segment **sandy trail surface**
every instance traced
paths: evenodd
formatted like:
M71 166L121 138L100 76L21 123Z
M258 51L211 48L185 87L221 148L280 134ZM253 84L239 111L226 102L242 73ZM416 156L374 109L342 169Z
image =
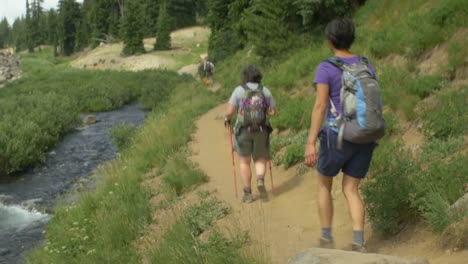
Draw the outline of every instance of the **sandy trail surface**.
M210 178L208 185L211 190L216 190L216 194L231 206L242 228L248 231L253 238L254 242L265 244L264 251L271 259L271 263L286 263L288 259L304 249L317 246L320 233L320 228L316 205L316 187L315 180L316 172L312 169L302 176L296 175L295 167L287 171L274 166L273 171L275 190L274 194L271 193L269 175L266 182L269 190L269 198L267 202L259 199L254 182L252 187L257 200L251 204L244 204L240 202L241 194L241 183L238 176L237 182L239 199L235 197L233 174L229 138L229 132L224 128L222 117L228 105L220 105L207 113L198 120L196 124L198 128L193 137L191 148L193 152L193 159ZM372 235L371 228L366 226L366 235L370 252L410 258L425 257L429 259L431 263L442 264L451 263L456 264L468 263L468 251L451 252L440 249L437 236L421 226L416 226L402 232L400 236L388 240L384 240ZM352 236L351 223L345 200L341 192L341 176L335 179L333 191L335 211L334 222L334 233L337 249L349 249Z

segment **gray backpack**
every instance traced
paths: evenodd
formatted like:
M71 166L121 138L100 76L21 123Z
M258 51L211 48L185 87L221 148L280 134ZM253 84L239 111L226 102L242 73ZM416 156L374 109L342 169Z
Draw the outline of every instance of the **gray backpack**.
M343 139L353 143L364 144L375 142L385 135L386 124L383 116L381 90L378 82L372 75L369 69L369 63L366 57L360 57L359 63L355 64L346 64L338 58L334 57L326 60L330 63L342 70L342 85L340 95L340 101L342 109L342 113L338 113L336 107L330 97L331 111L336 121L334 124L328 124L338 128L338 148L341 148Z
M236 127L243 127L247 128L249 132L252 131L261 131L263 132L266 127L267 129L268 123L267 112L269 107L268 102L263 92L263 87L260 83L255 91L249 88L246 84L242 85L245 94L243 99L241 100L239 108L239 113L237 117Z

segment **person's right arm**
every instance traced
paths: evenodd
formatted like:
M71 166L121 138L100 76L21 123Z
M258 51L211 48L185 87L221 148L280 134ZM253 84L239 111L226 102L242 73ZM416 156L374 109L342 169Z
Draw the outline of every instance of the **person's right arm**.
M306 144L305 159L305 164L312 167L316 165L317 160L316 145L317 139L324 120L328 105L329 92L329 88L328 84L323 84L319 83L317 86L317 92L316 101L312 112L311 121L311 127L309 133L308 139Z

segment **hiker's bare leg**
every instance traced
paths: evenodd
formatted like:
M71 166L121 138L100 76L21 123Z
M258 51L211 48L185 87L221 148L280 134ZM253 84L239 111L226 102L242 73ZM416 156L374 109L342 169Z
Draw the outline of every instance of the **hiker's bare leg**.
M343 192L347 201L348 206L353 223L353 231L360 231L364 230L365 217L365 213L364 204L362 199L359 193L359 185L362 180L343 174L342 188Z
M257 177L258 176L264 176L266 172L266 164L267 160L264 158L260 158L258 159L254 159L255 169Z
M244 187L251 187L251 158L249 157L239 157L240 168L240 172L242 183Z
M320 218L320 223L322 228L332 228L333 210L333 204L331 192L332 188L333 181L333 177L324 176L318 173L318 184L317 182L318 189L318 206Z

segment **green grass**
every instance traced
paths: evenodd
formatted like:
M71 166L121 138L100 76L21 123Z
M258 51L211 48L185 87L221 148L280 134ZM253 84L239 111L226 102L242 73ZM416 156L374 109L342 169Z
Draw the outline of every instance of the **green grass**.
M196 64L200 63L201 61L200 55L207 52L208 47L208 43L206 42L202 42L198 47L195 43L189 47L190 51L191 52L166 52L173 54L171 55L165 53L161 53L165 56L169 57L175 60L176 62L175 66L171 67L171 69L177 70L187 65Z
M190 139L190 135L195 128L193 121L200 115L215 105L219 101L195 82L182 82L176 87L167 104L150 114L143 129L138 132L133 141L133 145L129 148L116 160L103 167L95 173L98 183L95 190L80 194L77 204L70 206L62 206L56 209L55 216L48 225L45 244L29 255L27 263L137 263L141 261L136 249L132 246L132 242L139 237L144 228L151 220L151 209L149 204L150 192L142 185L143 175L152 168L164 168L167 163L167 157L178 152Z
M443 139L433 138L427 141L423 144L420 152L419 159L421 163L426 164L434 161L435 160L441 160L448 157L453 154L458 152L463 146L464 142L463 137L451 137L453 138Z
M213 264L224 263L229 264L260 263L249 257L244 255L239 251L247 241L247 237L241 233L229 238L222 234L218 230L214 230L209 234L207 239L200 239L200 235L211 229L215 221L224 217L228 212L228 208L215 198L210 197L202 199L202 201L186 209L183 213L179 221L169 230L164 235L161 243L158 248L153 251L150 262L155 263L180 264L178 263L197 264Z
M447 139L451 137L455 137L465 135L468 131L468 117L466 113L468 102L468 90L466 85L460 88L453 88L442 91L438 93L435 102L424 106L424 110L422 116L422 120L424 125L423 130L426 137L430 138L434 137L440 139Z
M357 23L362 26L357 31L362 35L370 36L365 40L361 41L375 57L383 58L391 54L399 54L414 58L418 57L430 48L446 40L460 27L466 26L468 22L466 18L468 14L468 8L463 0L458 0L446 1L442 0L420 1L422 0L408 1L374 0L367 3L358 13L356 17ZM398 12L393 12L388 10L398 10Z
M291 129L297 131L310 128L311 114L314 102L313 97L302 99L304 98L290 98L276 94L275 98L277 102L278 110L277 114L271 119L271 123L273 127L280 130Z

